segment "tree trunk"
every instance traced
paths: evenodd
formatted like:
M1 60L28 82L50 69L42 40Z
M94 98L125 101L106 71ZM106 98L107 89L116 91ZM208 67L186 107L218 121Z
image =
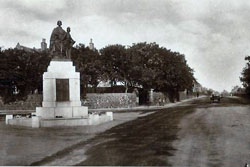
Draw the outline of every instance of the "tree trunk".
M128 84L125 80L124 87L125 85L125 93L129 92L128 91Z

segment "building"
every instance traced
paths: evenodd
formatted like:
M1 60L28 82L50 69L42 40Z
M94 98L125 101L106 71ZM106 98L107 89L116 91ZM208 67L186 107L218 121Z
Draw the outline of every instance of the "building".
M90 50L95 50L94 44L92 38L90 40L89 46Z
M231 94L234 95L240 95L245 94L245 88L239 87L241 86L234 86L232 90L231 89Z
M41 51L46 51L47 50L47 46L46 39L43 38L41 44Z
M41 48L37 49L35 47L31 48L21 45L20 45L19 41L17 44L15 48L19 50L23 50L27 52L39 52L48 50L47 46L46 39L42 39L41 46Z
M193 92L202 92L202 88L201 84L196 81L194 81L193 86Z
M19 44L21 43L18 42L15 48L19 50L23 50L27 52L33 52L35 48L31 49L33 48L26 47Z

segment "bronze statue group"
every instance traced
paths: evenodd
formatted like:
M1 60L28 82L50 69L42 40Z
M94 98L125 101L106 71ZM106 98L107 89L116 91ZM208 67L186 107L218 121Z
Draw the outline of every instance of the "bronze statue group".
M62 22L59 20L57 23L58 26L55 28L54 29L51 35L50 40L50 50L51 56L55 59L71 59L71 49L75 42L72 38L70 34L70 27L67 27L67 31L64 30L61 26L62 26Z

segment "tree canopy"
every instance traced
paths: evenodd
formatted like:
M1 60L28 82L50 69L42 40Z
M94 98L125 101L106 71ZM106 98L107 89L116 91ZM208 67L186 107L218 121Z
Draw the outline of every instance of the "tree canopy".
M35 90L42 90L42 75L45 71L50 59L45 52L36 52L32 53L32 52L28 53L23 50L11 49L6 49L8 50L0 51L0 95L3 98L4 102L9 102L14 101L17 99L24 99L31 92ZM12 93L17 92L19 93Z
M132 84L131 77L130 78L132 65L126 50L125 46L119 45L110 45L106 47L101 49L100 52L101 59L103 64L103 72L102 77L103 75L103 81L109 81L112 86L115 85L116 85L117 82L122 82L126 88L126 92L128 88L128 87L133 85Z
M95 89L101 80L102 76L102 71L103 69L101 60L99 54L97 50L92 50L87 47L86 47L83 45L82 45L77 48L73 48L72 53L72 59L77 69L76 69L79 73L80 71L80 81L82 89L81 94L83 97L86 93L86 89L88 86L89 85L94 87Z
M246 56L245 59L247 62L245 69L244 67L242 73L241 72L242 76L241 78L240 76L241 83L242 81L244 88L245 86L245 90L248 95L250 95L250 56Z
M187 89L191 90L195 79L193 75L193 70L188 65L185 59L185 55L170 50L155 43L149 43L143 42L135 44L131 46L124 46L119 44L113 45L109 45L103 48L98 53L98 50L92 50L82 45L72 49L72 59L77 70L80 72L81 78L82 95L84 95L87 87L91 87L96 88L100 82L109 82L115 86L118 82L123 84L126 89L137 87L145 90L154 89L166 93L171 98L179 98L175 96L180 91ZM42 75L45 71L49 63L50 59L47 52L27 52L23 50L11 49L0 50L0 96L2 96L5 102L13 101L17 99L24 98L31 92L37 89L42 91ZM12 92L19 90L17 95Z
M170 98L174 98L175 94L186 89L191 89L193 85L195 79L193 76L193 71L187 64L184 55L177 52L173 52L169 50L164 47L159 47L159 45L155 43L139 43L135 44L128 49L128 54L132 59L132 80L138 85L142 85L146 89L154 89L166 93Z

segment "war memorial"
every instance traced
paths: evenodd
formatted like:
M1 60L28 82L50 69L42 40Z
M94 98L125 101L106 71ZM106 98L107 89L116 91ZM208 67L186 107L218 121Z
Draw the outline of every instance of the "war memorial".
M113 112L107 112L101 115L97 114L89 114L88 107L81 105L80 94L80 73L75 71L76 69L71 60L71 49L75 41L71 38L70 31L70 27L68 27L66 32L62 27L62 22L58 20L57 26L52 32L50 39L50 55L52 58L46 72L43 75L43 98L42 107L36 107L36 112L32 114L32 118L21 118L23 119L14 118L13 115L6 115L6 124L10 125L14 125L25 126L36 128L43 127L66 126L76 126L91 125L95 125L113 120Z

